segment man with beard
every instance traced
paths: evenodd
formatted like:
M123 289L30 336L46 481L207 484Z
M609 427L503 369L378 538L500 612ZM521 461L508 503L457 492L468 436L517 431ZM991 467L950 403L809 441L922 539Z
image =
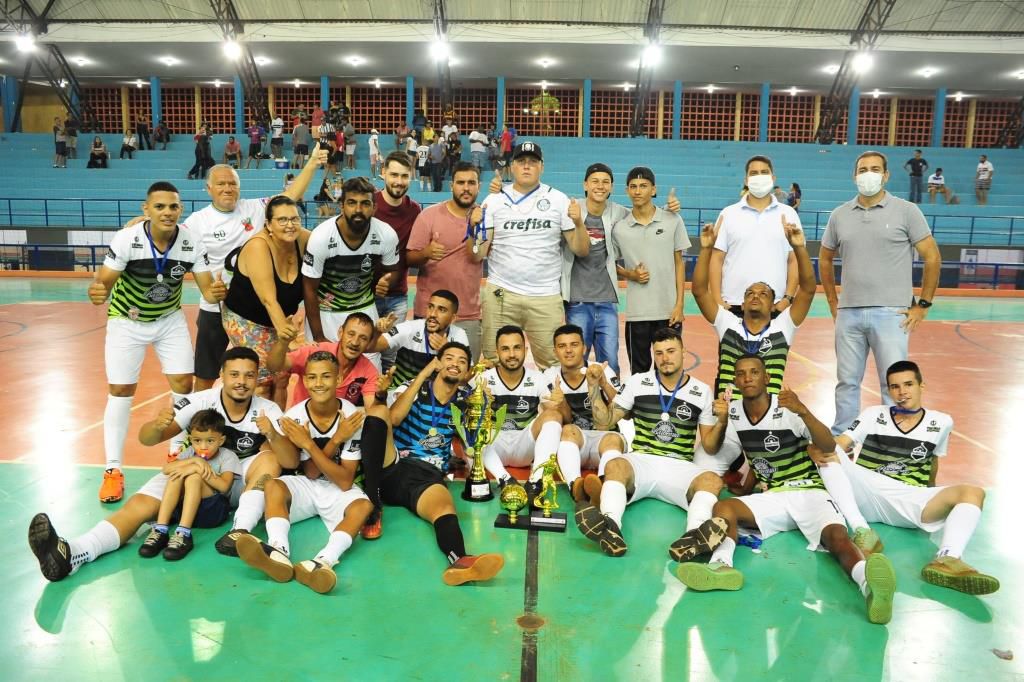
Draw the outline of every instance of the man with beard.
M289 461L287 452L282 451L283 461L279 460L275 450L283 436L278 436L270 424L283 414L275 403L254 395L259 359L255 352L246 348L232 348L224 354L220 375L224 386L188 395L179 401L176 410L166 407L152 420L141 426L139 440L149 446L168 440L189 426L196 412L212 408L226 420L224 448L231 450L241 461L246 492L239 496L242 482L237 479L231 491L231 504L240 504L235 523L242 514L251 529L263 513L263 484L280 474L281 467L294 468L299 460ZM123 507L83 535L68 541L58 535L46 514L40 513L32 519L29 530L29 545L39 562L42 573L49 581L58 581L77 571L83 564L94 561L102 555L116 550L132 538L143 524L156 518L166 482L166 476L157 474L126 502ZM222 538L217 544L218 552L226 541Z
M414 318L425 317L431 292L441 289L452 291L459 301L458 324L466 332L473 357L480 358L480 283L482 276L482 263L474 260L464 246L467 217L477 199L480 188L480 171L472 163L463 161L454 166L451 197L422 211L413 225L407 248L407 264L418 269L416 295L414 301Z
M348 315L354 312L363 312L375 320L379 317L374 301L375 273L383 270L385 274L375 283L377 287L387 287L399 265L398 238L391 226L373 217L375 188L367 178L355 177L346 181L342 188L342 212L340 216L324 221L314 229L308 241L302 269L306 318L305 329L307 338L316 342L337 341L337 334ZM370 359L378 366L379 355Z

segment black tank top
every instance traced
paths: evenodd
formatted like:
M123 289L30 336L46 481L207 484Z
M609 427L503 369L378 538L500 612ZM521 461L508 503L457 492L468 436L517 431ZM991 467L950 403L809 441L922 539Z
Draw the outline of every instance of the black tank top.
M269 315L256 293L249 277L239 271L237 265L241 251L250 241L229 253L225 260L225 269L233 273L225 303L226 307L234 313L252 322L268 327L274 327ZM299 270L294 282L288 283L279 279L275 266L273 271L276 299L286 317L296 313L300 304L303 300L303 277L301 273L302 254L297 240L295 246ZM273 266L273 252L270 253Z

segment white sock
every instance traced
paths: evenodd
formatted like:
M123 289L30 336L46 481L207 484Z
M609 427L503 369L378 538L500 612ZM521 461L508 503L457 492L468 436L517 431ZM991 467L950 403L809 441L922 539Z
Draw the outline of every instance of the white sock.
M956 558L961 558L968 542L973 534L980 519L982 510L978 506L968 503L959 503L951 510L946 519L939 551L936 556L950 556Z
M104 434L104 445L107 469L116 468L121 468L124 445L129 427L131 409L133 397L120 397L108 395L106 406L104 412L103 430Z
M179 434L171 438L168 445L168 451L171 456L175 457L185 449L185 443L188 437L187 430L182 430ZM177 404L179 400L190 394L177 393L172 391L172 406Z
M94 561L100 556L118 549L121 545L119 532L113 525L105 520L95 525L90 531L68 542L71 553L72 573L76 571L85 563Z
M498 480L506 478L510 478L510 475L501 461L496 449L493 445L489 445L484 448L482 456L482 462L485 469L488 472Z
M696 491L688 506L686 530L689 531L694 529L704 522L711 518L713 507L718 500L717 496L707 491Z
M267 544L268 544L282 551L286 556L290 554L290 546L288 536L290 529L290 522L287 518L279 517L273 517L266 519L265 523L268 536Z
M861 559L851 570L851 578L858 586L863 596L867 597L868 591L868 587L866 577L866 561Z
M567 482L571 483L581 476L581 460L580 449L575 443L567 441L561 441L558 446L557 455L558 464Z
M621 457L623 453L617 449L610 449L601 454L598 466L597 473L598 476L603 476L607 462L618 457Z
M622 519L627 501L627 495L625 485L618 481L605 481L601 492L600 511L614 521L622 529Z
M562 424L554 422L547 422L541 426L534 445L534 457L533 466L538 467L547 462L552 454L557 454L560 444Z
M715 549L710 558L709 563L719 562L728 566L732 567L734 554L736 547L736 543L731 537L726 537L719 546Z
M857 506L851 484L841 464L834 463L826 466L819 467L818 471L832 500L834 501L852 529L868 528L868 524Z
M322 550L316 555L315 559L323 562L330 566L335 565L339 560L341 555L351 547L353 543L353 537L344 531L336 530L331 533L328 542Z
M239 498L238 508L235 513L232 528L250 531L254 528L264 513L265 505L265 496L263 491L259 490L249 490L242 493Z

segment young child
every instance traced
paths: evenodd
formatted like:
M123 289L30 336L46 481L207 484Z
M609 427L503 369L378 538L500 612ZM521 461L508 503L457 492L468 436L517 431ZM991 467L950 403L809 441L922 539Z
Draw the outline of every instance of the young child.
M229 510L228 497L235 479L242 476L242 465L233 451L221 447L225 441L225 418L215 410L207 409L196 413L190 423L189 430L190 447L177 456L176 460L165 465L162 472L166 482L156 521L145 541L139 548L139 555L145 558L152 558L162 551L165 560L174 561L182 559L193 549L192 528L213 528L227 521ZM168 527L173 521L178 523L175 533L170 537Z

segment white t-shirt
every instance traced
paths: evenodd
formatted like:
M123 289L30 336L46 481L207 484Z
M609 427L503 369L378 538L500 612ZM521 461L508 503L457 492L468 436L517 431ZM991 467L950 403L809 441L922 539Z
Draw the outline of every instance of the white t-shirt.
M569 199L564 193L545 184L541 184L524 196L509 186L499 193L489 195L483 202L485 227L491 232L492 241L488 258L488 282L517 294L532 296L560 295L562 233L576 228L568 213Z
M481 377L494 399L494 412L498 411L502 405L506 405L506 418L501 431L517 431L528 427L539 413L541 400L549 397L550 393L545 377L535 369L525 368L523 376L518 384L511 386L506 385L499 374L497 367L484 371Z
M429 157L429 146L421 144L417 147L416 151L417 157L417 166L421 168L425 167Z
M986 180L990 178L994 168L990 161L980 162L977 166L977 180Z
M447 141L451 133L458 133L458 129L456 125L452 124L442 126L442 131L444 140Z
M770 206L760 212L750 207L745 198L723 209L721 215L722 222L714 248L725 252L721 288L723 299L732 306L742 304L744 291L752 284L759 281L766 282L775 292L775 303L785 295L788 257L792 249L787 241L782 223L782 218L801 227L800 219L794 209L778 202L773 196Z
M405 143L406 151L409 152L416 152L418 147L418 143L413 136L406 137Z
M308 408L309 398L291 407L284 415L302 425L307 427L313 441L323 451L327 443L335 434L342 418L346 418L358 410L353 404L346 400L339 398L340 406L340 413L335 415L335 419L326 431L320 431L309 416ZM339 447L331 458L337 465L343 460L361 461L361 428L353 436ZM306 449L300 449L299 454L300 462L309 460L313 457ZM278 421L273 420L274 428L284 437L284 432ZM318 476L320 480L331 480L322 473Z
M945 180L944 176L940 176L936 174L929 175L928 181L927 181L929 185L936 185L941 186L945 184Z
M283 131L284 123L281 117L276 117L273 121L271 125L272 139L279 139L283 138Z
M486 146L488 141L486 134L477 131L473 131L469 134L470 146L471 152L482 152L486 151Z
M200 210L192 213L182 224L198 236L205 248L209 259L211 272L214 276L223 270L225 259L230 252L244 243L263 228L265 220L265 208L269 199L248 199L240 198L234 210L226 213L218 210L211 204ZM200 309L220 314L220 306L200 299Z
M379 144L378 142L379 138L378 134L371 134L368 140L369 152L370 156L379 155Z

